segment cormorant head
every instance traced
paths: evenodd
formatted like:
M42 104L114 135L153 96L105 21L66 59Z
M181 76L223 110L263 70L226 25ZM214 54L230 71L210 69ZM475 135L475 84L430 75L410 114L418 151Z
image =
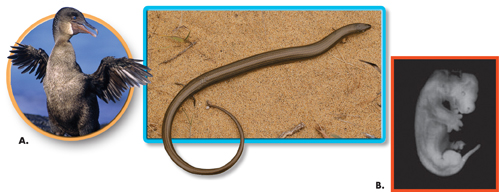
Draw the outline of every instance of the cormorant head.
M69 7L64 7L57 12L54 19L53 24L53 35L55 40L61 36L63 36L69 39L74 35L81 33L87 33L95 37L98 32L96 28L91 25L86 21L84 16L81 12L76 9ZM95 31L95 34L86 28L87 27Z

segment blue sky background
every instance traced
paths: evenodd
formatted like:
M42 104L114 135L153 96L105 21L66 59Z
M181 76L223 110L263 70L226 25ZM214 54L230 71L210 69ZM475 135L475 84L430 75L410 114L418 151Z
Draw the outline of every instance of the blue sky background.
M125 49L117 37L112 32L102 25L92 20L87 18L86 21L99 30L96 38L88 34L81 33L72 37L70 40L75 50L77 62L85 74L90 74L96 71L102 59L107 56L122 57L127 57ZM12 66L11 71L11 86L14 97L19 107L23 113L27 113L39 115L48 116L46 104L46 97L41 80L36 80L35 71L31 74L21 74L22 70L18 70L17 66ZM52 28L53 18L39 25L28 33L21 43L31 45L36 48L42 48L50 55L54 42L52 34ZM118 102L114 103L110 100L108 104L98 98L100 112L99 121L100 124L108 123L113 120L122 108L128 96L128 89L122 96Z

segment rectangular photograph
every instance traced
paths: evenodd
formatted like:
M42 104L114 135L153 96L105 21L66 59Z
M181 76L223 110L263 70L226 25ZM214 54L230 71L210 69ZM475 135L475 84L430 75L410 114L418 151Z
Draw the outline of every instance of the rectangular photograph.
M222 108L231 113L240 123L247 143L381 143L385 141L384 110L384 83L383 79L385 56L385 15L383 7L145 7L144 12L144 52L146 65L156 72L145 90L144 140L149 143L161 143L162 133L168 126L174 142L239 142L239 132L232 118L222 111L209 107L208 103Z
M481 189L478 191L497 191L497 126L497 115L498 105L497 101L498 57L392 57L392 190L397 191L404 191L408 189L429 189L433 190L454 189Z

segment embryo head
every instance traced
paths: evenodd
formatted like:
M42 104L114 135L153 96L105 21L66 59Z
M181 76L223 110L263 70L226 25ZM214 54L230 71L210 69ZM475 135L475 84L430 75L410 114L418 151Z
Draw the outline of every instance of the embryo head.
M475 108L475 102L477 98L478 88L478 82L475 76L467 73L463 73L460 78L452 74L449 78L449 82L451 86L450 96L455 100L451 102L459 111L460 113L467 114L473 112Z

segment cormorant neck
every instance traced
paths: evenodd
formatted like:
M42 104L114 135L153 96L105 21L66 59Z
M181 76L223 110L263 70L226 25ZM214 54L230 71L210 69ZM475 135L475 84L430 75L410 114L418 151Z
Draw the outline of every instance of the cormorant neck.
M50 57L52 58L56 58L61 61L65 61L63 62L56 62L52 63L52 65L57 64L63 64L67 67L68 67L73 64L76 64L76 58L73 46L69 40L71 36L66 36L62 35L64 36L58 36L55 40L55 44Z
M61 33L57 30L58 31L54 31L53 36L54 40L56 44L58 43L69 42L70 38L71 40L72 35Z

